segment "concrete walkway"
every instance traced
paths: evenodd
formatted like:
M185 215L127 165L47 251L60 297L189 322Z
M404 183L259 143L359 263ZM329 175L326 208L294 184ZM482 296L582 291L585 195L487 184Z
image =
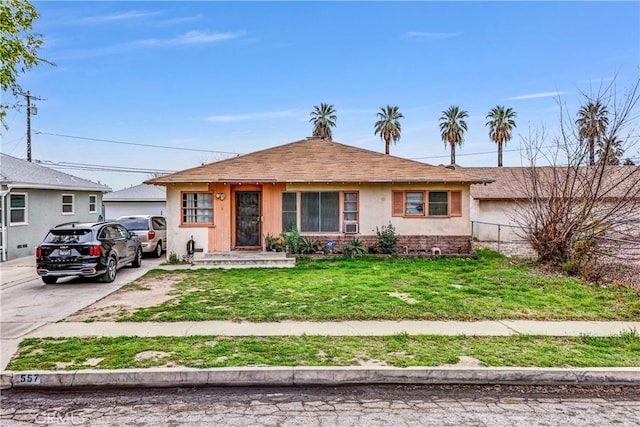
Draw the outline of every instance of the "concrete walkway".
M362 336L383 336L404 333L412 335L433 335L506 336L518 334L555 336L578 336L582 335L603 336L614 336L626 331L640 331L640 322L566 321L545 321L500 320L494 321L463 322L459 321L355 321L333 322L303 322L289 321L260 323L220 321L180 322L65 322L49 323L29 333L24 337L94 337L139 336L143 337L160 336L189 336L204 335L227 336L276 336L299 335Z

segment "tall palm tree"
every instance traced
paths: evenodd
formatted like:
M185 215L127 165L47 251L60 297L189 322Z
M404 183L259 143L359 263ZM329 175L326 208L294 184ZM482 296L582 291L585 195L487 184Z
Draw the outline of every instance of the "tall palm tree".
M510 108L506 108L503 106L497 106L491 109L486 118L490 119L485 125L490 127L489 133L490 139L498 145L498 167L503 167L502 158L503 145L512 139L512 129L516 127L516 124L514 118L518 115Z
M381 107L377 115L379 119L375 124L375 130L374 135L380 134L381 139L385 141L385 154L389 154L390 143L392 140L395 144L400 139L401 127L399 119L404 118L403 114L399 112L399 107L387 105L386 107Z
M596 142L600 142L600 140L604 135L608 122L608 112L606 106L602 105L599 99L595 102L590 102L586 105L581 107L578 112L576 123L578 127L579 136L582 141L586 140L588 144L589 156L589 165L595 165L595 148Z
M335 121L337 120L336 111L333 105L330 105L325 103L321 103L320 106L314 106L314 110L310 114L311 118L310 121L314 126L312 136L329 140L332 141L332 133L331 128L335 126Z
M450 106L448 109L442 112L443 114L440 118L440 127L442 140L445 142L445 145L449 144L451 149L451 165L455 164L455 149L456 145L462 146L464 132L468 130L466 121L464 119L468 117L468 111L460 110L458 106Z

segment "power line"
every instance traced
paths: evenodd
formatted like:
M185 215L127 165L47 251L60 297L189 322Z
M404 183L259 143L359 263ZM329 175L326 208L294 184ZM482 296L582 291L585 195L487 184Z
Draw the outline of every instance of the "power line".
M167 149L183 151L187 151L200 152L224 154L239 155L242 153L232 152L200 149L180 147L165 146L161 145L147 144L129 142L87 137L71 135L60 134L41 131L34 131L34 133L39 134L59 137L92 141L109 143L126 145L147 147Z
M172 170L144 169L146 168L133 168L117 166L99 165L86 164L82 163L64 162L56 162L44 160L35 160L36 163L54 167L61 169L70 169L92 171L102 171L126 173L149 174L168 174L176 172Z
M456 153L456 157L479 155L494 154L497 152L495 151L478 152L472 153ZM445 158L449 157L449 153L445 155L437 156L416 157L412 158L415 160L422 159ZM520 149L515 149L503 150L503 153L508 152L525 151L527 148L518 148ZM536 147L536 149L557 148L557 145L550 145L548 146Z

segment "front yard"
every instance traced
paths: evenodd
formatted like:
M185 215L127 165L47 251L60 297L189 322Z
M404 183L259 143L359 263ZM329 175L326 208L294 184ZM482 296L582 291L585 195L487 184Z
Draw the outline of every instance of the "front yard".
M109 297L100 308L92 307L67 320L101 321L185 321L228 320L261 322L287 320L325 321L364 320L473 320L514 319L545 320L640 320L640 299L637 290L621 286L595 286L582 281L546 271L529 261L513 260L488 250L480 249L476 258L402 259L366 257L353 259L341 258L314 260L299 260L297 266L291 269L207 270L183 272L154 271L110 296L113 304L109 306ZM132 306L131 301L143 302Z
M544 270L529 261L509 259L489 250L479 250L476 258L402 259L366 257L353 259L300 260L294 269L275 269L168 271L155 270L91 306L69 317L65 321L138 321L142 331L146 322L226 320L258 322L288 320L326 321L363 320L477 320L500 319L561 320L618 320L637 321L640 317L640 299L637 289L617 285L597 286ZM290 336L278 337L221 337L215 336L169 337L65 338L25 339L9 366L9 370L104 369L184 366L197 368L247 366L438 366L453 364L468 366L522 366L555 367L640 366L640 337L636 330L613 337L544 337L538 336L478 337L412 336L405 334L375 337Z

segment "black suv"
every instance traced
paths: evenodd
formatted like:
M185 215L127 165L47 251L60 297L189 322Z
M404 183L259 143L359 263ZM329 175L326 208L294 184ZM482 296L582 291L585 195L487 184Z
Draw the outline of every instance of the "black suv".
M41 276L44 283L49 284L55 284L58 278L70 276L98 277L105 282L114 282L118 268L130 264L134 267L140 267L142 258L142 244L135 234L131 233L123 226L116 222L83 223L73 222L59 225L51 229L36 251L37 274Z

